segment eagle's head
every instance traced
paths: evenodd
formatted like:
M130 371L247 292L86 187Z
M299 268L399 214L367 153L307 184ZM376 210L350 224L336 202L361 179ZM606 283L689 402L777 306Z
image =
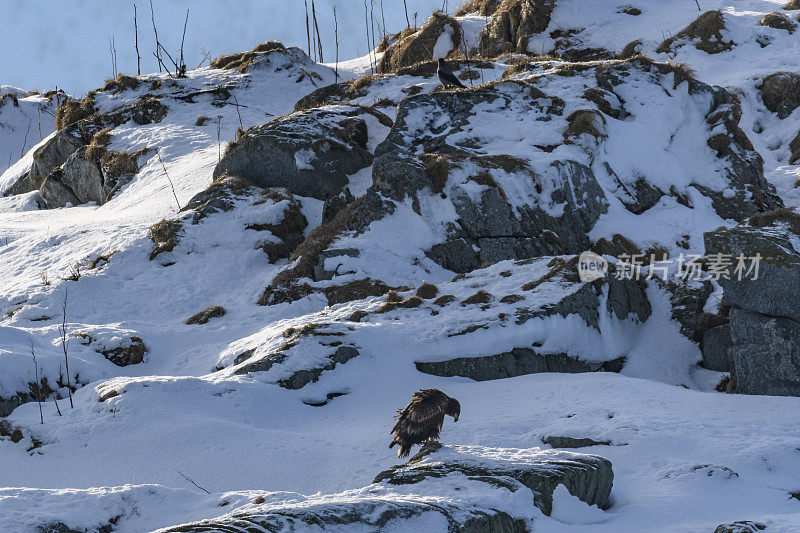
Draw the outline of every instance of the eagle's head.
M445 413L446 414L454 418L454 422L458 421L460 414L460 404L457 400L453 398L449 398L446 408Z

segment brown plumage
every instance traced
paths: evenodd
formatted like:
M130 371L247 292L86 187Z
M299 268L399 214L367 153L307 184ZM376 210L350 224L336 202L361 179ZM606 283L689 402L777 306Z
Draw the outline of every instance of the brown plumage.
M460 406L459 402L437 389L423 389L414 394L410 403L404 409L398 410L397 421L390 433L395 436L389 448L399 444L398 457L402 458L408 456L412 446L437 439L441 430L445 415L453 417L456 422L460 414Z

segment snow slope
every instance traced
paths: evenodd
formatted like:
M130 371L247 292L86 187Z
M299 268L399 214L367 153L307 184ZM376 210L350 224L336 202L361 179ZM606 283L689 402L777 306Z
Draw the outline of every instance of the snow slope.
M222 515L242 508L337 501L369 496L374 475L398 461L387 447L391 417L418 388L438 387L461 401L462 419L446 423L441 439L449 444L535 450L548 447L540 439L555 435L610 442L585 450L611 459L615 474L611 509L584 508L559 490L553 516L531 515L536 531L712 531L718 524L744 519L767 523L771 532L800 529L799 421L796 398L723 395L712 391L721 375L696 367L699 351L672 318L668 294L651 281L646 291L653 311L647 321L602 314L599 332L573 315L538 318L521 325L504 319L523 307L546 308L577 288L560 280L544 283L512 304L498 300L547 272L547 258L528 263L501 262L459 279L439 265L414 261L438 236L420 225L411 205L399 204L393 218L375 222L366 234L345 237L339 244L361 246L369 253L365 268L396 284L409 284L404 299L426 280L455 298L446 310L427 301L417 307L377 313L385 298L368 298L331 306L321 293L272 307L255 304L262 292L287 261L270 262L258 244L275 236L248 226L276 224L285 215L286 201L237 199L230 208L192 224L192 214L177 211L211 184L213 169L237 131L292 112L301 97L336 80L332 69L291 50L274 53L246 73L202 67L180 81L151 73L137 89L96 94L98 109L107 113L150 93L169 109L161 122L142 126L129 122L112 129L112 150L152 149L135 178L106 204L37 210L34 192L0 199L0 398L26 392L34 378L31 342L40 372L59 395L60 417L52 400L43 406L43 425L35 401L17 407L7 420L24 433L21 442L0 438L0 516L4 530L26 532L58 520L77 530L94 530L114 519L114 531L144 531ZM700 1L704 9L723 8L736 48L713 56L684 45L673 58L654 52L665 34L674 34L697 16L693 2L662 0L645 3L635 24L614 2L559 1L549 29L579 27L584 44L616 51L637 38L654 59L687 62L700 79L741 93L743 128L764 160L766 175L786 205L798 205L797 166L788 165L788 140L796 134L800 109L782 121L765 108L756 89L764 73L798 69L796 36L755 25L764 14L781 7L774 1ZM671 112L654 86L637 79L623 87L626 104L659 111L628 122L610 123L611 142L601 155L633 176L639 166L660 183L685 186L692 177L716 186L719 167L705 148L705 125ZM486 382L421 374L413 363L492 354L534 343L546 353L569 351L592 363L628 356L622 373L538 374ZM695 252L701 233L726 223L698 196L693 211L667 199L648 217L634 217L617 205L594 226L592 241L625 229L639 244L672 243L687 232ZM410 85L429 95L438 86L435 77L410 75L379 78L353 103L367 105L390 99L381 110L391 116ZM279 385L294 372L325 365L334 341L357 348L358 354L298 390ZM497 152L529 157L520 132L507 121L476 125ZM20 151L20 127L34 116L41 97L19 98L22 112L0 107L0 123L13 110L13 137L0 137L0 148ZM165 219L181 220L180 243L151 260L150 226ZM287 348L289 357L266 371L241 374L241 354L250 351L250 363L272 354L298 331L314 331ZM97 351L126 346L139 336L148 348L144 363L118 368ZM58 328L66 295L71 378L79 384L70 410ZM568 94L590 79L543 77L543 91L564 95L567 107L578 105ZM322 201L297 197L309 233L322 222ZM187 318L212 305L222 305L228 313L203 325L185 325ZM683 107L707 108L706 95L690 95L685 84L672 89ZM369 167L350 177L350 191L359 197L371 184ZM460 303L480 289L492 294L491 310ZM509 64L498 60L482 71L485 81L498 80ZM341 76L354 77L368 68L364 57L340 68ZM0 186L14 179L31 161L24 158L0 177ZM387 136L388 128L370 124L370 151ZM574 145L559 148L588 163L593 152ZM654 153L626 155L625 149L644 142ZM431 203L431 214L445 221L453 214ZM545 53L552 42L544 37L532 46ZM370 313L361 322L347 320L358 310ZM765 49L754 40L761 34L773 39ZM560 137L560 125L536 133ZM479 29L481 17L466 18ZM183 474L211 493L195 488ZM218 97L221 87L233 96Z

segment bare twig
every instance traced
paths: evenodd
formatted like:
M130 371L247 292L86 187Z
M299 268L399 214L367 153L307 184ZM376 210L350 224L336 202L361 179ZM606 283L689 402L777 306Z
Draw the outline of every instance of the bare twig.
M335 75L335 80L338 84L338 80L339 76L338 73L339 51L338 28L338 21L336 13L336 8L337 7L333 6L334 24L335 36L336 52Z
M71 384L71 378L69 368L68 345L67 332L67 328L66 324L67 320L68 300L68 289L65 287L62 305L62 323L59 328L61 339L61 344L65 359L65 365L67 377L67 386L70 403L70 407L74 408L72 397Z
M240 128L243 132L244 130L243 123L241 115L239 110L240 104L239 106L238 100L235 94L232 94L238 117L240 124Z
M134 15L135 37L135 49L137 57L137 75L141 75L141 61L139 49L138 44L138 28L137 11L137 7L134 3Z
M33 340L30 340L30 349L32 358L34 363L35 371L35 380L36 386L34 390L40 413L40 423L43 424L43 415L41 393L41 383L39 377L38 364L36 358L34 345Z
M62 413L61 412L58 404L55 395L52 396L56 407L58 415L62 417Z
M157 156L161 164L168 181L171 187L176 203L178 207L178 211L180 212L181 206L176 193L173 182L169 176L165 165L160 155L160 151L158 151Z
M161 59L160 52L159 48L160 48L155 20L154 14L154 10L152 0L150 0L151 16L154 32L156 44L156 50L154 54L157 60L159 68L160 73L163 65L163 61Z
M701 6L700 8L699 0L695 0L697 6L699 11L702 11Z
M184 60L184 44L185 38L188 22L189 12L189 8L187 10L181 43L180 52L180 56L179 61L180 65L178 70L177 77L180 78L186 77L186 66Z
M112 79L116 79L118 71L117 70L117 65L115 45L115 40L113 36L109 40L109 47L111 59L112 67Z
M27 145L27 140L32 122L32 117L28 125L24 139L20 155L20 159L21 158L23 157L25 153L25 149Z
M305 6L306 31L307 35L307 50L309 58L313 57L312 56L311 46L310 29L308 9L308 5L307 0L304 0Z
M183 478L192 484L199 489L205 492L210 495L211 493L206 489L200 486L187 476L181 472L177 471Z
M382 33L382 37L385 38L386 36L386 24L384 10L383 0L380 0L380 3L381 17L383 29Z
M405 17L407 21L407 28L410 28L411 26L408 14L407 4L407 0L403 0L405 15Z
M368 51L368 58L369 56L371 74L374 74L375 72L372 59L372 54L373 50L370 46L369 27L369 16L367 0L364 0L365 20L366 36Z
M312 10L313 22L316 34L317 40L317 47L319 55L318 60L319 64L324 62L323 49L316 14L315 8L315 4L314 0L312 0Z
M217 118L217 130L218 152L218 164L221 160L221 123L222 115L218 115Z

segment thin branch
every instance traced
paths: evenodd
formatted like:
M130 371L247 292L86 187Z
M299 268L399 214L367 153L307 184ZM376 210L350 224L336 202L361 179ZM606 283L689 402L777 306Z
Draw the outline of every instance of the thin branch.
M337 84L338 82L339 75L338 73L339 51L338 28L338 21L336 13L336 8L337 7L333 6L333 10L335 30L336 57L335 70L335 80Z
M160 151L158 151L157 156L161 164L168 181L169 181L176 203L178 207L178 211L180 212L181 206L176 193L173 182L169 176L165 165L160 155Z
M154 10L152 0L150 0L151 16L154 32L156 44L156 51L153 53L156 57L159 67L159 73L163 70L161 70L163 63L160 56L158 35L157 33L157 29L154 16Z
M137 75L141 75L141 61L139 49L138 44L138 30L137 11L137 7L134 3L134 15L135 37L135 49L137 57Z
M192 484L199 489L205 492L210 495L212 494L206 489L200 486L187 476L181 472L177 471L183 478Z
M184 44L185 38L188 22L189 13L189 9L187 9L181 44L180 51L180 66L177 78L185 77L186 73L186 66L184 60Z
M70 403L70 407L74 409L71 387L71 378L69 368L68 348L67 331L66 323L67 321L68 297L68 289L65 287L62 305L62 323L59 329L61 340L62 349L65 359L65 365L67 377L67 386Z
M43 426L43 415L41 395L41 383L39 379L38 364L36 358L34 345L33 340L30 340L30 349L32 358L34 363L35 371L35 380L36 386L34 390L36 393L36 398L38 405L40 413L40 422Z
M317 46L319 58L318 62L323 63L324 61L322 44L316 14L315 8L315 4L314 0L312 0L312 8L313 22L316 34L317 40Z

